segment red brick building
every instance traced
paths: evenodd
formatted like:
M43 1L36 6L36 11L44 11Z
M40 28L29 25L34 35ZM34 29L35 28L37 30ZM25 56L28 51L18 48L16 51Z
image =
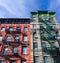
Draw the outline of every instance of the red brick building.
M24 19L20 18L21 19L17 18L18 19L12 18L7 19L3 18L5 19L0 19L0 63L30 63L30 19L28 18L22 18Z

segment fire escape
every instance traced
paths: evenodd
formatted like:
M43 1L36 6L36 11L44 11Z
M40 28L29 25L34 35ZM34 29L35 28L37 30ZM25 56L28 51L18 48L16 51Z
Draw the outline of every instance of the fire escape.
M20 42L19 38L18 40L10 41L6 41L6 36L5 39L4 39L0 42L0 46L2 46L2 52L1 50L0 55L3 59L4 57L4 61L7 60L11 63L13 63L10 61L15 61L19 59L22 59L20 60L25 59L21 57L19 53L18 55L18 51L14 53L14 52L13 48L16 47L20 46L21 45L28 45L28 43L22 42ZM7 36L8 33L9 34L13 36L13 38L15 34L20 34L21 33L21 29L19 27L16 29L11 30L13 31L8 30L10 29L8 27L5 31ZM12 48L9 48L13 51L12 52L6 51L8 52L4 51L4 48L8 49L6 48L10 46L12 46ZM11 27L10 26L10 28L11 28ZM6 61L6 63L7 63L7 62Z
M59 60L60 56L59 58L60 54L59 47L58 48L55 44L52 44L55 42L55 40L57 40L56 37L58 34L58 29L53 27L51 24L52 24L51 17L47 18L49 19L43 19L41 16L39 19L39 23L40 22L44 24L40 25L40 29L41 33L40 31L41 40L44 41L48 42L50 45L49 47L45 46L47 47L42 47L42 51L50 55L54 58L53 54L54 55L57 55ZM52 43L51 39L52 41L53 39L53 42L53 43ZM59 61L57 62L59 63ZM44 27L44 25L45 25L45 26ZM53 34L53 32L54 32L54 33ZM57 42L58 42L59 41L57 41Z

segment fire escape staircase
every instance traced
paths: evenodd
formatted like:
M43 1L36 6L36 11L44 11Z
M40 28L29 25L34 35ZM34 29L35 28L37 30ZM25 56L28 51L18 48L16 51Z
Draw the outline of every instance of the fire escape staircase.
M40 30L41 30L47 33L48 37L47 37L43 34L39 33L41 34L41 38L45 39L50 45L51 47L50 46L51 50L52 50L54 47L56 51L58 48L53 44L52 43L50 39L50 38L53 39L51 38L55 39L56 34L52 34L51 30L50 32L51 27L50 23L49 25L47 21L42 19L43 18L39 18L39 22L41 22L46 25L47 28L45 28L42 26L40 26ZM46 47L45 49L47 50L49 48Z

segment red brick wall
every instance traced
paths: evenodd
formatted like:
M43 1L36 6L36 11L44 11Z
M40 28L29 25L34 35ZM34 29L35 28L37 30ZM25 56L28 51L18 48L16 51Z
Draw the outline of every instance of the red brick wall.
M24 45L20 44L18 47L18 52L19 56L26 59L26 63L30 63L30 24L2 24L0 25L0 29L1 31L1 27L4 26L5 28L9 28L7 27L12 26L15 31L15 28L18 26L20 26L21 30L21 32L19 35L19 38L20 42L23 42L23 35L26 34L28 38L27 43L28 41L29 45L27 45L27 54L25 55L22 54L22 46ZM3 38L4 40L7 34L5 30L5 32L1 32L0 30L0 34L2 34ZM12 48L14 47L10 46L9 45L8 52L8 53L12 53ZM28 28L28 32L24 33L24 27L27 26ZM3 46L5 45L0 45L0 51L4 50L3 49ZM17 63L21 63L21 60L20 59L15 62ZM14 41L13 36L11 40ZM12 36L11 33L10 35Z

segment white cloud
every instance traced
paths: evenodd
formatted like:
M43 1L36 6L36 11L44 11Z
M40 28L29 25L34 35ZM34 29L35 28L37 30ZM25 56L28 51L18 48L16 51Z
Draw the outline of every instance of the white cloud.
M35 4L35 1L34 0L0 0L0 6L1 6L4 8L8 11L6 15L8 15L10 13L11 15L14 15L18 17L24 17L27 16L28 11L31 11L28 9L33 8L33 9L37 8L37 5ZM3 14L0 11L1 15ZM30 5L30 8L29 8ZM5 11L4 11L5 14ZM36 6L35 5L36 5ZM32 9L31 9L32 10Z

